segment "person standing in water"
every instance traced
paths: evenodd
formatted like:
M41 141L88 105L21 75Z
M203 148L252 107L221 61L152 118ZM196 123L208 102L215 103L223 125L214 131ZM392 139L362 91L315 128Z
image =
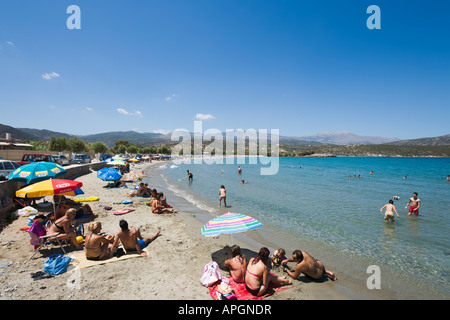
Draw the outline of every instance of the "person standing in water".
M238 174L241 174L242 172L242 170L240 166L238 166Z
M394 213L394 211L399 219L399 216L394 205L394 201L393 200L389 200L389 203L383 206L380 210L381 213L385 207L386 208L385 215L385 222L388 223L390 219L392 223L395 223Z
M413 192L413 197L410 198L406 206L405 207L406 210L409 204L410 205L409 212L408 216L409 214L410 216L412 212L413 213L416 215L420 214L419 213L419 209L421 204L421 200L416 197L418 197L418 193L417 192Z
M191 173L188 169L187 171L187 176L189 181L193 181L193 176L192 171Z
M221 202L223 198L224 203L224 206L227 207L226 202L226 190L224 186L225 185L221 185L221 187L219 191L220 198L219 199L219 207L221 207Z

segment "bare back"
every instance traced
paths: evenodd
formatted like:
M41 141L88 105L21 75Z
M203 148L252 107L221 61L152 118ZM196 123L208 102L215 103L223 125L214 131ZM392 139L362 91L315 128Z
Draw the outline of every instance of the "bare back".
M132 229L127 230L129 231L124 231L120 230L117 234L117 235L125 249L131 250L135 249L137 242L137 241L140 237L140 234L139 229L134 228Z
M324 273L324 267L322 263L316 259L306 252L302 251L303 257L303 261L301 262L296 265L296 270L300 270L300 272L301 272L311 277L311 278L318 279L322 277Z

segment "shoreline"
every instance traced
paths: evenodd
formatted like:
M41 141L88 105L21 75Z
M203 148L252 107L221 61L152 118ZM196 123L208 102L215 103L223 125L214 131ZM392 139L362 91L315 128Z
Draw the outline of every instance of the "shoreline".
M317 282L303 282L299 280L293 280L293 282L302 288L302 294L308 297L298 297L299 299L322 300L368 300L389 299L388 296L381 295L368 289L363 290L355 283L343 283L347 277L340 277L338 272L338 280L334 282L329 280L323 283ZM267 229L263 231L259 229L243 233L238 233L233 235L234 243L239 245L243 248L248 248L257 253L262 246L266 247L272 252L280 247L284 247L287 251L286 255L289 257L291 252L297 248L283 246L280 242L271 240L276 238L277 231L272 231L267 234ZM198 232L198 236L201 237L200 232L201 227L208 221L217 216L210 212L215 210L208 210L202 206L202 208L193 203L193 199L187 199L181 195L170 190L167 186L167 181L164 181L166 184L164 193L167 197L166 191L170 192L172 198L181 198L181 201L192 207L193 212L186 219ZM216 241L220 240L231 246L231 235L223 234ZM319 260L324 261L325 265L333 265L328 259L326 255L322 255ZM285 275L280 268L275 268L275 272L280 275ZM155 170L161 169L160 175L168 168L152 168ZM189 222L190 218L196 219L195 221ZM367 278L364 278L364 285ZM310 252L314 257L314 252ZM161 163L160 167L165 165ZM222 213L226 213L226 209ZM331 267L329 268L334 271Z
M170 193L166 194L169 204L173 205L179 212L175 214L154 215L146 204L146 198L132 197L134 212L120 216L113 215L112 211L117 210L119 201L124 200L129 189L107 189L102 187L107 183L97 178L95 171L76 179L83 182L83 190L86 196L99 196L99 202L87 202L98 217L94 220L102 223L102 231L109 234L115 234L119 228L118 224L121 219L126 219L131 227L139 227L144 238L152 235L161 228L161 235L148 246L149 256L117 261L78 270L72 262L67 272L48 279L33 280L29 274L42 270L43 266L49 255L62 253L59 247L40 251L27 264L23 263L34 253L27 233L18 229L27 224L27 217L19 217L2 230L0 234L0 244L2 248L0 256L0 265L10 260L11 264L0 269L0 299L45 300L212 300L208 290L200 284L203 267L213 259L219 264L229 257L230 235L222 235L217 239L202 237L200 231L204 223L195 216L197 209L185 200ZM262 301L279 300L293 300L356 299L335 288L339 282L307 283L295 280L294 287L267 297ZM234 243L239 244L248 259L259 251L259 244L237 234L234 238ZM140 171L155 172L157 163L132 166L132 170ZM66 246L67 256L71 256L75 248ZM147 179L156 183L157 176L151 174ZM102 208L107 205L113 206L113 210L107 211ZM228 276L229 272L221 269L222 276ZM280 274L279 270L273 269L276 273ZM153 188L155 184L148 184Z
M132 197L134 212L119 216L112 215L122 205L117 205L120 201L130 199L125 195L130 189L117 188L113 189L102 188L107 183L97 178L95 171L78 178L83 184L82 188L86 196L97 196L101 199L97 202L87 202L98 216L95 220L102 223L103 231L109 234L115 234L119 228L118 224L121 219L126 219L131 227L140 227L143 237L150 237L160 228L162 234L148 246L149 256L108 263L84 269L77 275L75 266L70 266L68 272L51 278L34 281L29 274L41 270L49 254L57 254L62 252L57 247L43 254L39 253L27 264L22 263L34 253L27 233L18 229L26 224L26 217L20 217L8 225L0 234L0 265L8 261L13 263L0 269L0 299L49 300L212 300L207 289L200 284L203 267L211 261L216 261L220 267L224 260L230 257L231 235L222 235L217 239L201 237L200 229L214 215L205 208L200 208L188 199L170 189L162 174L173 161L164 161L132 165L131 171L143 171L146 175L143 180L151 187L164 192L169 203L180 212L173 214L154 215L145 203L148 198ZM316 256L331 270L336 273L338 280L321 283L293 280L294 287L267 297L262 301L279 300L372 300L403 299L397 295L390 295L388 291L362 289L343 274L341 270L336 270L330 253L311 251L312 256ZM268 247L271 252L282 244L273 244L271 232L255 230L233 235L234 243L240 245L248 260L257 253L262 246ZM221 268L221 276L228 276L229 272ZM274 272L283 277L281 269L275 268ZM291 253L293 248L285 247L288 257ZM112 206L113 210L105 211L102 206ZM361 274L365 274L364 285L368 276L361 269ZM74 251L71 246L68 256Z

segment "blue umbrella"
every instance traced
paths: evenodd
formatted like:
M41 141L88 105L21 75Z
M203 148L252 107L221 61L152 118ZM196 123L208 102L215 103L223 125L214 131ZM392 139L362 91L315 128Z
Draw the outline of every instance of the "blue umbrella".
M122 175L119 171L113 168L104 168L97 171L97 177L105 181L116 181L121 179Z
M33 183L43 181L51 178L52 179L59 177L65 174L66 170L60 165L56 163L50 162L34 162L22 166L13 171L9 176L9 180L20 182Z

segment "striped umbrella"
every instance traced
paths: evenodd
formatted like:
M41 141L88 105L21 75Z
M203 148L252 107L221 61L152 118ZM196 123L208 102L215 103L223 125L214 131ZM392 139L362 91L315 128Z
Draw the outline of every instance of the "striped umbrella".
M231 234L232 240L233 244L233 233L243 232L256 229L262 226L260 222L253 218L249 216L243 214L237 213L227 213L211 220L203 226L201 230L202 236L216 236L222 234L222 233Z

